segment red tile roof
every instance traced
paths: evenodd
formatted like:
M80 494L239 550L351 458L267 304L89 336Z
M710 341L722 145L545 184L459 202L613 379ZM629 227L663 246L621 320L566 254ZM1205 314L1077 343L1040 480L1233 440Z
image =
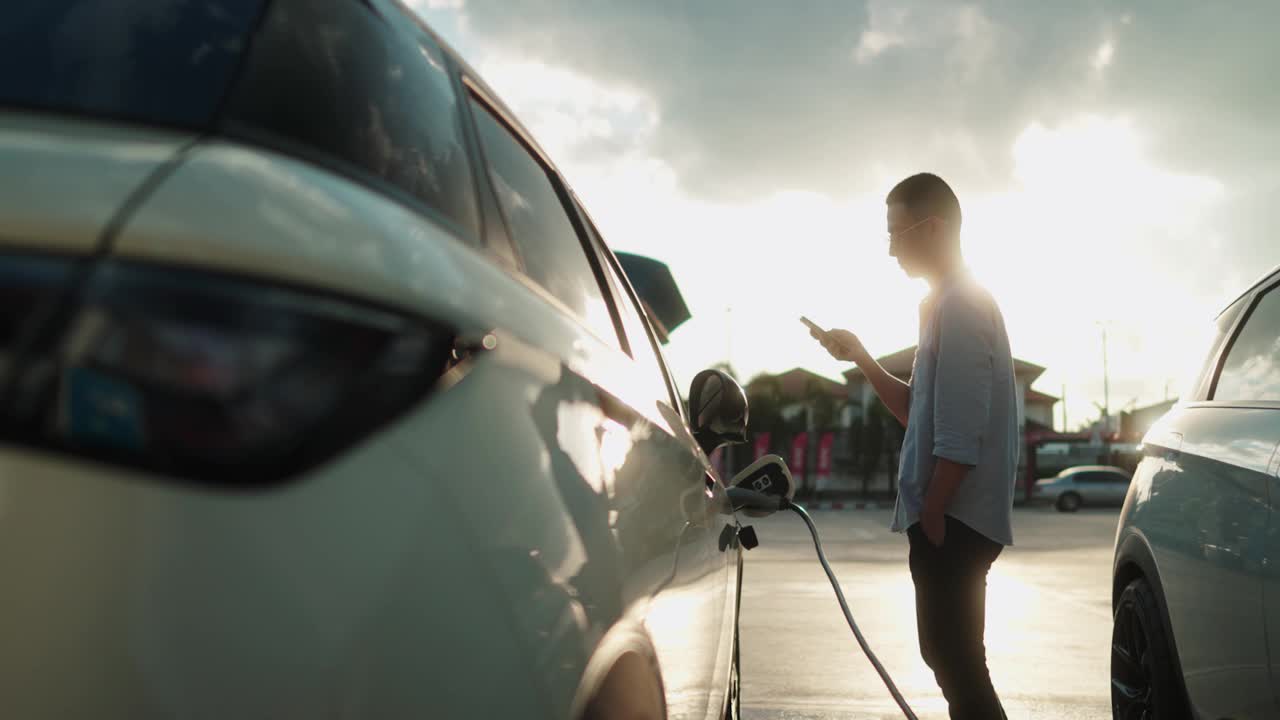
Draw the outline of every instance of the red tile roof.
M821 391L840 398L846 398L848 394L848 388L846 384L835 381L802 368L797 367L779 374L758 376L750 381L746 386L749 388L765 379L771 378L779 383L782 397L786 399L797 399L805 396L807 388L811 382Z

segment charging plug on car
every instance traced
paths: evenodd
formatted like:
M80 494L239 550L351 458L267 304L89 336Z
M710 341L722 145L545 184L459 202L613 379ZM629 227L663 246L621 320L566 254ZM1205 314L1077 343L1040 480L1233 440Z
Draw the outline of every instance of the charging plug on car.
M863 636L854 619L838 582L825 555L816 526L803 507L792 502L795 490L793 478L784 461L776 455L766 455L737 474L727 492L734 511L753 517L764 517L780 510L790 509L802 518L811 533L818 558L833 588L842 612L860 647L879 675L906 718L916 720L916 716ZM759 544L753 527L747 526L740 529L738 536L744 548L751 549Z
M782 458L776 455L767 455L754 462L734 477L728 490L730 502L735 512L741 512L750 517L763 517L789 507L794 494L794 483L789 470ZM744 526L737 533L743 547L749 550L760 544L753 526Z

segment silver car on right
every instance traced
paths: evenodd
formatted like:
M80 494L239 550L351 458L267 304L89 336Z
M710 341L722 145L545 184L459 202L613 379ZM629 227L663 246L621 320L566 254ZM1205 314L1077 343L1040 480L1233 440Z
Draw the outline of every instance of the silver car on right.
M1276 268L1231 302L1215 319L1214 338L1200 369L1178 404L1156 423L1144 439L1142 459L1133 478L1118 522L1113 571L1112 705L1114 718L1234 718L1280 718L1280 446L1280 268Z

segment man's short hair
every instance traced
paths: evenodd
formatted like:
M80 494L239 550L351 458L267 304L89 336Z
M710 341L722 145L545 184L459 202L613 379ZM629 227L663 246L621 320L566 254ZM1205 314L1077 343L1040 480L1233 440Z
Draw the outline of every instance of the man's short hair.
M950 186L938 176L931 173L919 173L902 180L890 191L886 198L886 204L902 203L915 219L922 220L930 216L935 216L943 220L953 227L956 232L960 230L962 215L958 199Z

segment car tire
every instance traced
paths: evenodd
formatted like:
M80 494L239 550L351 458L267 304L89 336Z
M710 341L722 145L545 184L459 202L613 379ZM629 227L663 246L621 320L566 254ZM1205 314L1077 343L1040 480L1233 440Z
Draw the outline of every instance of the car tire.
M1082 503L1081 498L1077 493L1071 492L1067 492L1060 496L1056 503L1057 509L1061 512L1076 512L1080 507Z
M1155 593L1145 578L1136 578L1126 587L1117 603L1113 621L1111 664L1111 694L1114 720L1144 720L1154 718L1162 720L1186 720L1189 716L1185 695L1175 672L1177 665L1166 634Z

